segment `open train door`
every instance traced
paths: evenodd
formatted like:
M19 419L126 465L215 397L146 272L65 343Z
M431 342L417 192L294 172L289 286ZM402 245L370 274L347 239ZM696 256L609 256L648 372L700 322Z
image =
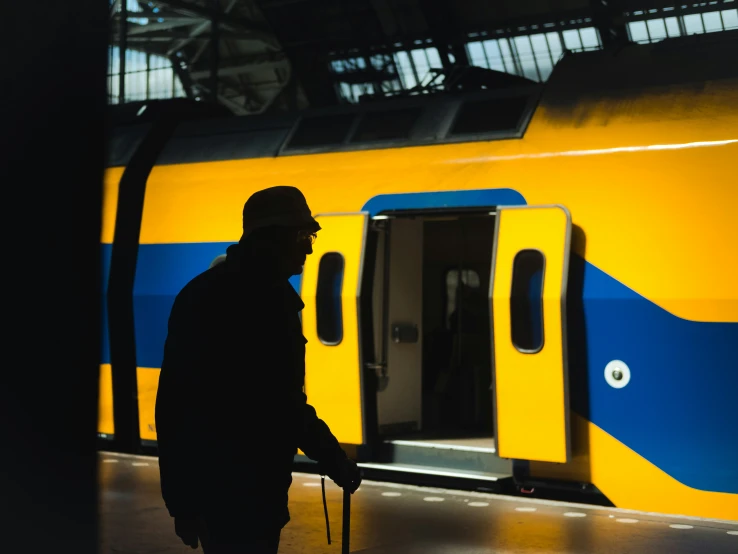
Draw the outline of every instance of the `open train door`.
M566 344L566 296L570 251L571 215L563 206L524 206L520 207L500 207L497 216L490 288L491 303L496 438L499 457L506 458L564 463L570 459L568 384Z
M322 228L303 269L301 292L305 307L302 312L303 333L307 341L305 390L310 404L315 407L318 416L326 422L339 441L344 444L361 445L365 442L362 399L362 372L359 306L367 231L368 214L363 213L316 215Z

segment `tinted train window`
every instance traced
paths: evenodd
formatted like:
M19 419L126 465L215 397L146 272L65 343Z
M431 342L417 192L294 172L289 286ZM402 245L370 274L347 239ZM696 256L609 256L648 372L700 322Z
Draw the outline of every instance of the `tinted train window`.
M528 97L522 95L521 97L501 98L465 102L461 107L449 135L476 134L516 130L524 114L528 101Z
M342 340L343 333L342 318L342 302L341 293L344 268L344 257L338 253L326 253L321 259L319 265L316 299L316 313L318 338L326 345L338 345Z
M307 117L299 122L295 132L289 141L286 149L290 149L307 148L342 144L347 137L356 114L336 114L331 115Z
M512 287L510 301L511 326L512 342L519 351L527 353L535 353L541 350L544 344L543 327L543 283L545 259L543 254L539 251L530 249L519 251L514 260L513 269Z
M404 139L408 139L415 123L420 115L421 111L419 108L376 112L369 112L365 113L354 135L351 140L352 143Z

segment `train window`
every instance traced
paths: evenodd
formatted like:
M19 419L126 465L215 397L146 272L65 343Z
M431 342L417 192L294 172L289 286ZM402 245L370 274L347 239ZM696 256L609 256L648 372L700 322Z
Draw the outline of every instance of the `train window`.
M341 254L333 252L324 254L319 263L316 299L317 334L322 343L332 346L340 344L343 336L342 315L342 300L341 293L344 269L344 259Z
M298 124L297 128L287 144L286 149L297 149L318 147L342 144L347 137L356 114L334 114L320 116L304 117Z
M459 275L461 275L461 284L472 289L478 289L480 286L480 278L478 274L475 270L463 269L460 273L458 269L452 269L446 272L446 300L447 304L446 311L446 321L447 327L451 328L451 318L456 309L458 300L457 293L459 286Z
M420 107L408 109L385 111L369 112L365 113L354 134L351 140L352 143L356 143L389 140L408 139L414 125L421 113Z
M460 108L449 134L453 136L455 135L476 134L509 131L513 131L517 129L524 114L528 103L528 97L524 96L500 98L465 102Z
M527 249L519 251L515 258L513 264L512 288L510 298L511 329L512 341L514 345L521 353L537 353L543 348L544 341L543 328L543 284L545 260L543 253L537 250Z

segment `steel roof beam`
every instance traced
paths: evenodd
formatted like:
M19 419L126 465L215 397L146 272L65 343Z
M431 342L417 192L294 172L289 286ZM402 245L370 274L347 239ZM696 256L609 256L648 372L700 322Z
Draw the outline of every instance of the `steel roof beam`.
M194 16L186 15L174 12L167 13L161 12L156 13L150 12L128 12L127 16L128 20L144 19L156 21L160 19L168 21L188 21L194 24L195 23L202 21L203 18ZM111 16L112 20L117 22L121 17L120 11Z
M167 55L171 56L172 55L186 46L195 40L203 33L209 30L212 21L203 22L192 30L190 36L186 39L179 41L167 51ZM224 10L224 14L230 13L235 6L238 0L231 0Z
M242 74L254 69L267 69L271 67L277 67L283 65L287 60L286 56L282 55L280 56L256 56L250 59L244 60L240 63L220 67L218 71L218 76L234 76ZM204 79L210 76L210 71L205 70L199 71L191 71L190 75L194 79Z
M146 24L129 24L128 35L139 35L158 31L174 29L180 27L185 27L190 26L198 22L197 20L186 19L188 20L181 20L177 21L167 20L163 22L158 22Z
M162 40L166 39L171 41L178 40L203 41L204 40L209 41L210 37L207 35L192 37L190 32L184 29L171 29L167 30L154 30L147 32L141 32L133 34L128 33L129 40L145 40L149 38L158 40ZM221 32L221 38L232 40L250 40L250 37L242 33L230 31ZM113 36L117 40L119 33L115 32Z
M211 23L210 21L205 21L198 25L198 26L191 30L189 37L179 41L168 49L167 54L169 57L189 44L196 40L209 40L209 36L203 37L199 36L209 30ZM222 30L220 35L223 36Z
M217 11L208 7L181 0L155 0L155 4L165 6L174 11L182 14L194 16L199 19L216 20L220 25L228 26L236 30L256 31L267 32L267 30L260 25L254 22L225 12Z

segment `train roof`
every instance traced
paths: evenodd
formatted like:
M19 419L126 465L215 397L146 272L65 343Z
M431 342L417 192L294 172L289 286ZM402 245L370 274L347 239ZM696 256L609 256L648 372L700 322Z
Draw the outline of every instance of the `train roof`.
M294 155L522 138L538 105L569 114L570 108L592 99L665 93L675 88L700 87L709 82L738 78L738 30L718 34L691 35L647 45L629 44L617 49L568 54L558 63L547 84L517 82L504 88L463 93L434 94L270 115L224 116L217 110L199 110L200 118L181 123L157 160L158 165ZM125 166L151 124L151 117L131 118L129 112L126 125L120 124L112 129L108 166ZM142 105L134 108L145 114Z

